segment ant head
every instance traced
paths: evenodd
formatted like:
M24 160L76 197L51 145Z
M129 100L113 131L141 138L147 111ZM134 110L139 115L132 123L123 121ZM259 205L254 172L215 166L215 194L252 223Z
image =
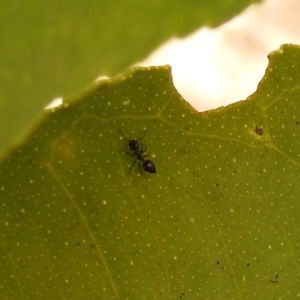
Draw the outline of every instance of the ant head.
M134 151L139 150L140 146L139 142L136 140L130 140L128 145L130 150Z

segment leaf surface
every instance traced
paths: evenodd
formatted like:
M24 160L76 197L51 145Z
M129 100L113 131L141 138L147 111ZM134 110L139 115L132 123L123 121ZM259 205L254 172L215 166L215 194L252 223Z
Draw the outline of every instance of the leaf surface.
M189 1L188 5L182 1L128 1L91 0L83 1L69 1L35 0L27 1L17 0L7 2L5 6L0 13L0 36L1 40L0 55L0 153L7 149L10 143L15 143L27 133L28 126L32 121L53 98L74 94L99 76L105 74L109 75L116 74L127 68L134 63L145 58L152 50L172 36L183 36L204 25L214 26L228 20L250 4L259 1L253 0L233 1L229 0L199 1Z
M299 297L300 264L299 259L299 153L300 91L299 73L300 51L299 46L285 45L270 55L270 64L257 92L244 101L219 109L199 114L182 99L173 86L169 67L136 68L116 78L100 82L89 90L82 99L71 101L58 108L46 113L44 119L28 141L0 165L1 233L0 277L2 281L0 292L2 299L245 299L279 299ZM156 164L157 174L141 173L137 163L126 176L135 158L126 154L128 142L121 137L120 128L127 140L136 139L146 147L148 156Z

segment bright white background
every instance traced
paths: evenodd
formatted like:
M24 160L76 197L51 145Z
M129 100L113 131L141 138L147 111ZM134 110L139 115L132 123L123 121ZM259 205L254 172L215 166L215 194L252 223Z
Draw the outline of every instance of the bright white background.
M174 83L179 93L199 111L203 111L227 105L240 100L244 100L251 94L255 92L258 84L265 72L268 62L268 54L272 51L276 50L283 44L287 43L300 44L300 0L267 0L260 4L251 6L238 16L219 27L214 29L204 28L183 39L174 39L164 44L142 63L137 64L145 66L171 64Z
M143 62L135 65L148 66L170 64L172 68L173 81L179 93L199 111L204 111L222 106L245 99L256 91L257 86L264 74L268 63L268 53L278 49L282 44L291 43L300 45L300 0L267 0L259 4L251 6L236 17L216 29L203 28L183 39L172 39L160 47ZM62 98L56 98L45 108L49 108L62 104Z

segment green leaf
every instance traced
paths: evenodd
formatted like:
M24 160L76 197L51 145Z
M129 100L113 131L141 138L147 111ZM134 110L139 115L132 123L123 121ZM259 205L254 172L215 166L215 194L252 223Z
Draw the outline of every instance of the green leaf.
M17 143L19 138L23 138L28 126L50 100L56 97L71 94L80 89L102 74L116 74L125 69L132 64L145 58L150 52L167 39L175 35L183 36L204 25L214 26L228 20L250 4L259 1L255 0L234 1L230 0L198 1L190 1L188 5L183 1L111 1L107 0L97 1L63 1L37 0L25 1L8 1L0 13L0 36L1 40L0 55L0 78L1 82L0 97L0 151L7 149L9 143Z
M45 114L45 118L29 140L0 165L1 228L0 293L2 299L252 299L294 299L299 297L300 262L299 257L299 160L300 84L299 75L300 47L286 44L270 55L270 64L257 92L244 101L219 109L199 114L185 102L173 87L169 67L136 68L117 78L100 82L81 99L74 100ZM157 174L140 173L138 162L127 176L128 171L135 157L126 154L128 142L121 137L120 128L128 140L145 137L137 142L143 144L157 168Z

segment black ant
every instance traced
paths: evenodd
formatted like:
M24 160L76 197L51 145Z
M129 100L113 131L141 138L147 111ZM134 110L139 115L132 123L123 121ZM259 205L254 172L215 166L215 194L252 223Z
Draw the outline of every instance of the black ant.
M149 173L156 173L156 168L154 162L150 160L147 160L144 158L150 155L143 154L147 151L147 146L140 142L138 141L143 139L147 133L147 130L145 133L143 137L142 138L130 140L125 138L121 130L119 129L123 139L128 142L128 146L131 151L133 151L133 153L125 152L126 154L137 157L136 158L128 171L128 175L132 169L137 161L139 161L139 168L142 173L141 165L144 170L145 171Z

